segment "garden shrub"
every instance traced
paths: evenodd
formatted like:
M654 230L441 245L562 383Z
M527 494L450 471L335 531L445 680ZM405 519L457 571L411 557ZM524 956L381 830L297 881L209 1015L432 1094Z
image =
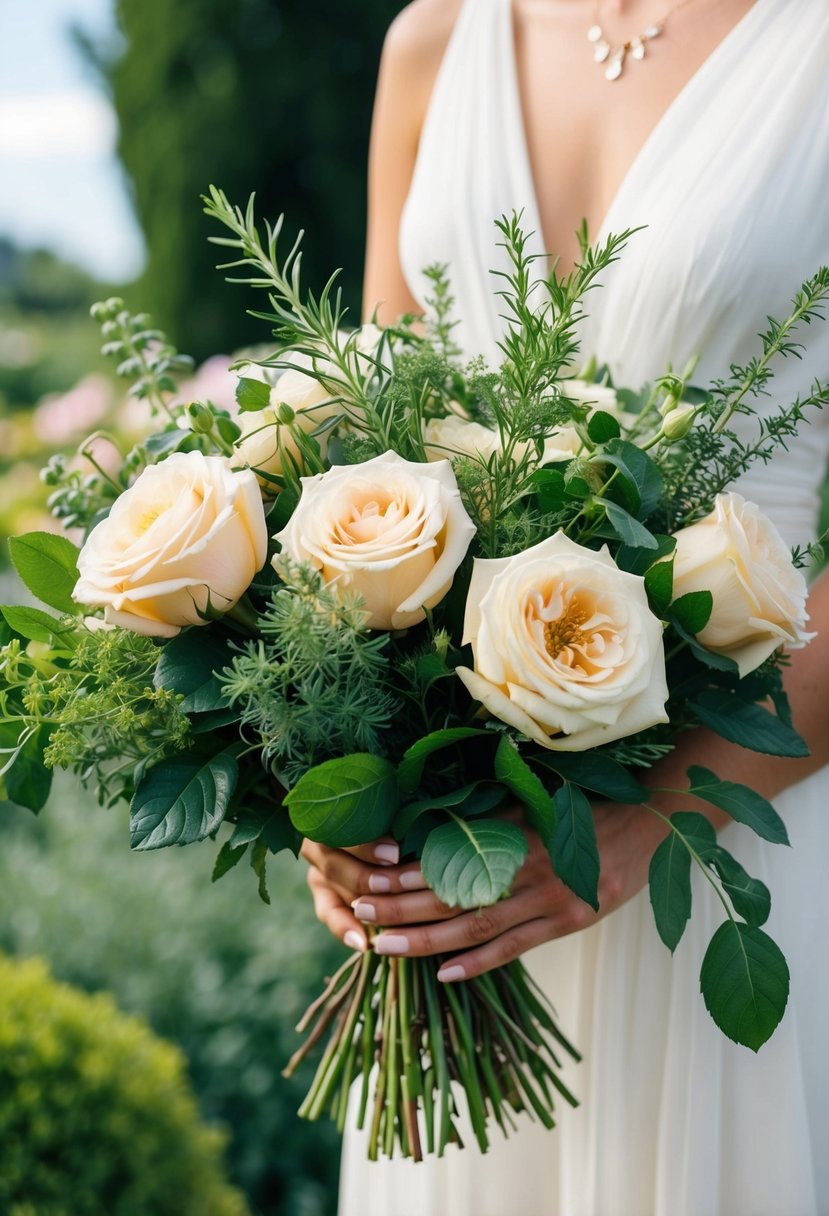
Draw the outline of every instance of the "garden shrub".
M203 1124L186 1078L184 1058L176 1048L155 1037L141 1019L120 1013L109 994L88 995L52 979L41 960L13 961L0 956L0 1210L7 1216L246 1216L244 1199L225 1180L222 1159L225 1135Z

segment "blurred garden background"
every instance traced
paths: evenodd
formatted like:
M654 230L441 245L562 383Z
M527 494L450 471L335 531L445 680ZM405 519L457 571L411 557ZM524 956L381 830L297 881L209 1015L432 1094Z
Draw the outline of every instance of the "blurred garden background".
M55 450L72 459L80 441L96 429L112 433L126 448L146 424L142 405L125 400L123 386L99 352L100 332L88 315L93 301L117 293L132 310L146 310L197 367L181 396L229 402L236 380L226 371L232 351L269 340L268 326L245 315L258 302L222 282L199 197L214 182L239 204L256 191L260 215L286 214L287 237L306 228L305 281L319 286L338 265L355 324L359 319L365 212L365 175L371 104L383 33L403 0L364 0L351 5L250 0L41 0L29 5L0 5L0 585L3 603L23 599L8 566L7 535L51 525L39 471ZM278 860L268 873L274 904L260 902L252 873L241 866L210 887L215 850L209 845L167 855L129 852L126 808L104 809L70 780L61 779L40 816L0 801L0 955L44 957L55 976L91 992L110 990L123 1010L142 1015L154 1030L181 1047L203 1118L228 1132L227 1173L253 1212L269 1216L327 1216L334 1213L339 1141L326 1124L311 1128L294 1117L306 1076L287 1083L279 1073L295 1045L292 1025L341 950L316 926L304 888L304 867Z

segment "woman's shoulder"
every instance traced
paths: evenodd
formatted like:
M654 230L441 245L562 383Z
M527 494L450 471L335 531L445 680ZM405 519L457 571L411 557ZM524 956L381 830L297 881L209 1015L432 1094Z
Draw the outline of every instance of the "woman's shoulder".
M433 82L464 0L411 0L394 19L387 33L384 46L384 56L397 70L421 82L424 76Z

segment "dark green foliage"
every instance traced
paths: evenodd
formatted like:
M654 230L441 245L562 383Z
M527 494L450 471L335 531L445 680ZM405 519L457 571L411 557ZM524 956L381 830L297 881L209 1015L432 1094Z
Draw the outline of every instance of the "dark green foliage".
M192 1216L243 1216L248 1210L240 1194L225 1183L221 1161L222 1135L202 1125L186 1079L184 1059L175 1048L154 1038L144 1023L121 1014L106 993L91 997L52 980L41 961L16 962L0 957L0 1210L12 1216Z
M104 64L121 125L119 152L133 184L136 209L147 239L149 258L139 297L186 348L199 358L268 335L244 316L244 306L253 307L252 293L223 294L213 268L217 259L207 243L208 221L198 216L198 199L211 182L219 182L232 196L245 197L255 190L263 216L286 213L293 233L302 225L315 234L307 260L308 284L321 285L334 266L344 265L343 287L348 301L359 301L365 221L366 159L371 106L382 39L388 24L403 4L398 0L364 0L360 5L332 5L316 0L300 5L284 5L270 0L119 0L117 10L127 49L119 59Z

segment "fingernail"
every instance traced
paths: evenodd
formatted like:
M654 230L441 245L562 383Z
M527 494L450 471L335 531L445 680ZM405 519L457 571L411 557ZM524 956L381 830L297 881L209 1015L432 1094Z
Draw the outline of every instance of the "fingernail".
M362 921L372 923L376 923L377 917L376 908L372 903L359 900L353 901L351 905L355 915Z
M387 876L380 874L373 874L369 876L368 884L370 891L377 894L388 893L391 888L391 884L390 880Z
M465 979L466 975L465 969L462 965L456 964L455 965L445 966L440 969L437 974L437 979L442 982L453 982Z
M367 942L365 936L357 930L351 929L346 932L344 939L344 943L354 950L362 953L366 951L367 947Z
M427 888L428 885L423 876L421 871L418 869L401 873L399 877L400 886L405 890L419 890Z
M403 955L409 953L409 940L405 935L381 934L374 939L374 948L376 953L382 955Z
M384 843L376 846L374 850L375 858L379 861L390 864L398 864L400 854L399 845L392 843Z

